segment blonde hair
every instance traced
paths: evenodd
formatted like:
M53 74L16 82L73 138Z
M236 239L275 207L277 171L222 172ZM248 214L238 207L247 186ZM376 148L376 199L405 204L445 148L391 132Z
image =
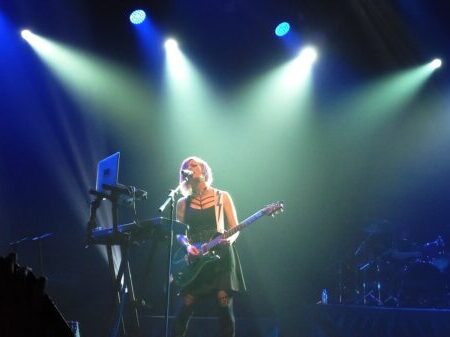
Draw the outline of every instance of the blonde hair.
M196 156L190 156L182 161L179 172L179 181L181 185L181 193L185 196L192 194L192 187L190 182L186 181L182 171L188 168L190 161L194 161L200 164L202 168L202 173L204 177L206 186L211 187L213 180L213 176L212 171L208 163L204 160Z

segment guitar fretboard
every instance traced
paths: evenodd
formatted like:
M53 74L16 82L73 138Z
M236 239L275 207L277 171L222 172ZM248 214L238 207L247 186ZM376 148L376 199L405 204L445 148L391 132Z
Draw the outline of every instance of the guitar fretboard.
M262 209L250 216L244 220L238 225L232 228L220 235L215 238L206 244L203 249L203 253L206 253L213 248L219 244L221 240L226 239L233 235L244 228L260 218L264 215L266 214L265 209Z

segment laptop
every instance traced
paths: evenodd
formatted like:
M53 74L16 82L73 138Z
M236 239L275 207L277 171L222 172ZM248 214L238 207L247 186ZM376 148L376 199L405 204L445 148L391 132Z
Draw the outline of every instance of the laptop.
M119 163L120 156L120 152L117 152L103 159L98 162L97 170L96 189L99 192L105 192L103 186L104 185L109 185L114 186L118 185Z

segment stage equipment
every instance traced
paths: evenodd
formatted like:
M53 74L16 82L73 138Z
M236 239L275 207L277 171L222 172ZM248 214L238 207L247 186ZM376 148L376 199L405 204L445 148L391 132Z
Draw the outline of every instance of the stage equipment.
M169 210L170 214L170 228L168 244L168 261L166 283L166 301L165 324L165 337L168 337L169 333L169 323L170 303L170 299L172 275L172 265L173 245L175 222L176 224L175 215L175 197L180 191L183 183L187 182L191 175L187 174L183 174L184 180L178 184L176 188L171 190L170 191L164 203L159 207L159 212L163 213L169 204L170 206ZM187 227L185 231L183 234L187 234Z
M88 192L96 198L90 202L90 217L87 225L86 240L86 247L92 244L105 244L107 252L109 269L113 286L113 295L116 303L115 310L113 314L113 321L110 333L110 337L115 337L119 335L120 328L122 328L121 336L127 336L127 332L128 328L124 321L125 302L131 304L131 311L130 336L136 335L139 330L139 321L129 261L129 247L131 243L130 239L132 231L125 230L126 227L120 227L122 231L119 230L118 219L118 209L119 205L135 206L137 200L142 200L147 198L147 192L132 186L126 186L118 183L119 163L120 153L118 152L98 162L97 173L96 190L92 189ZM108 235L105 234L101 235L102 229L98 228L96 218L96 212L103 200L108 200L111 204L112 219L113 221L112 228ZM114 267L114 258L112 248L113 244L120 246L121 258L120 264L116 275ZM97 242L93 235L95 231L102 239Z
M137 243L142 243L151 239L164 240L169 238L170 233L171 219L160 217L155 217L150 219L118 225L116 233L113 228L108 228L98 227L93 230L91 236L91 244L110 244L117 245L121 244L124 237L126 237L128 242ZM184 224L178 221L174 221L174 229L175 233L181 234L185 233L188 227Z
M138 10L135 10L131 13L129 18L131 23L138 25L144 22L146 18L146 14L144 10L140 9L136 9Z
M399 305L403 307L428 307L430 308L437 307L445 308L448 304L447 284L448 286L448 275L439 271L439 269L431 263L422 259L417 259L417 260L406 265L402 271L400 288L398 293Z
M422 254L424 259L431 261L436 258L438 258L445 255L445 243L442 237L442 236L439 235L436 239L436 240L423 244L422 249Z
M434 240L420 244L411 238L409 228L403 225L397 225L386 220L369 223L361 228L365 236L344 260L339 263L337 282L337 293L338 303L402 307L413 307L446 308L450 303L450 255L445 252L445 241L441 234Z
M386 260L390 253L391 243L391 234L392 224L384 220L377 220L366 225L362 228L364 237L353 252L352 257L354 268L354 299L350 300L355 304L372 305L383 305L383 293L385 289L385 275L388 267ZM340 270L339 280L343 280ZM341 292L338 297L345 297ZM346 288L340 284L339 289Z
M445 242L440 234L434 241L424 243L420 248L421 254L415 259L406 263L402 270L398 294L400 301L400 305L407 307L447 307L449 303L449 296L448 289L450 284L449 271L449 258L445 253Z
M44 268L43 247L43 240L53 236L55 234L53 233L44 233L36 236L26 236L24 237L9 243L10 247L12 247L14 253L17 253L17 250L19 246L25 243L30 241L38 243L37 244L38 251L39 265L39 271L41 275L44 275Z
M275 35L279 37L282 37L286 35L290 30L290 24L287 22L283 22L279 24L278 24L275 29Z

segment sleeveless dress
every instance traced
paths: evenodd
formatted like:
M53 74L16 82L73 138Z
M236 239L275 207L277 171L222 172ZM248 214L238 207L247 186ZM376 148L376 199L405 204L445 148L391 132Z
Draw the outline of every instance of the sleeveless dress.
M220 290L224 290L231 294L235 292L244 291L246 287L238 254L235 245L226 246L220 245L213 250L221 257L217 261L207 264L202 270L197 278L189 285L182 289L182 293L197 296L203 296L212 294ZM185 223L189 225L188 237L191 243L207 242L217 234L215 210L214 206L202 209L197 209L190 207L191 199L189 196L186 201L185 216Z

